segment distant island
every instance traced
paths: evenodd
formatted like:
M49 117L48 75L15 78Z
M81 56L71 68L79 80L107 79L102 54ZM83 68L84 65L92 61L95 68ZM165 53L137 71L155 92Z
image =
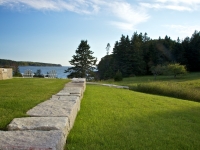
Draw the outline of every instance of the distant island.
M53 66L60 67L63 65L59 64L45 63L37 62L23 61L17 61L4 59L0 59L0 67L4 67L17 66Z

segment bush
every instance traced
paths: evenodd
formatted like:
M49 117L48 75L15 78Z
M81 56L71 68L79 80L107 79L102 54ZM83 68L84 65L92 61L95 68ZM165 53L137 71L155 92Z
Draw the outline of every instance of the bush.
M114 79L114 81L122 81L123 79L122 74L118 69L118 71L115 76Z
M34 73L34 77L40 77L41 78L45 76L42 74L41 73L41 69L39 69Z
M187 70L185 66L183 65L178 64L180 63L173 63L175 64L171 64L167 65L165 69L166 69L165 72L166 76L167 74L172 75L173 75L175 79L177 76L177 75L186 74L187 72Z
M11 69L13 69L13 76L16 77L22 77L22 74L21 74L18 66L15 66Z

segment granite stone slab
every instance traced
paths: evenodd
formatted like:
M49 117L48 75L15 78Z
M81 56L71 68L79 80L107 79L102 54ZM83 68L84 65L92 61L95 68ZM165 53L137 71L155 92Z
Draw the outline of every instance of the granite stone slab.
M84 87L85 85L85 83L76 83L70 82L66 84L65 87Z
M68 95L70 96L62 96L56 95L52 95L51 101L52 100L61 100L72 101L70 100L75 101L76 101L80 99L80 97L78 96Z
M60 92L55 95L60 96L70 96L72 94L64 92L60 91L62 92Z
M86 83L85 82L81 83L76 83L70 82L66 84L65 87L81 87L83 90L84 92L86 88Z
M64 92L72 94L82 94L83 92L83 88L81 87L63 87L65 88L58 93L63 92Z
M60 130L48 131L38 131L31 130L27 131L0 131L0 149L3 150L63 150L65 144L65 140L66 140L63 134Z
M74 123L77 113L78 112L80 108L79 109L80 102L72 101L66 101L52 100L48 100L36 106L28 111L27 114L28 115L32 117L68 117L69 121L70 129L71 129Z
M52 98L49 100L54 100L67 101L75 101L77 104L78 112L80 109L80 102L82 98L82 96L80 97L81 96L72 95L74 96L69 95L71 96L62 96L52 95Z
M75 96L82 97L82 94L65 94L64 92L60 92L55 95L60 96Z
M71 82L74 83L82 83L86 82L86 79L84 78L75 78L71 79Z
M43 131L58 130L62 131L65 136L67 137L68 134L70 129L69 124L69 122L68 117L27 117L25 118L16 118L12 120L12 121L7 127L9 131L13 131L17 130L21 131L26 130L38 130Z

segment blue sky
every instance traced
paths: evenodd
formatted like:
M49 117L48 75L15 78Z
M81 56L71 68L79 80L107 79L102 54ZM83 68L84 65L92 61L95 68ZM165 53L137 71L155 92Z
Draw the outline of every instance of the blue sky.
M144 33L147 32L148 36L156 40L160 35L163 39L167 35L176 41L177 37L183 39L188 36L190 37L195 30L200 30L200 0L0 0L0 59L9 59L19 61L30 61L60 64L64 66L70 65L68 61L72 58L81 40L87 40L94 54L92 54L100 60L106 53L106 47L109 42L111 46L110 52L111 52L115 42L119 40L122 34L132 36L135 31Z

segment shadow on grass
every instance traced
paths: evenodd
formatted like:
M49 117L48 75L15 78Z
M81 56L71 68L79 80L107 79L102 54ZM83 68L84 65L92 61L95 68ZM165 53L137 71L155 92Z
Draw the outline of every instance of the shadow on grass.
M95 94L96 97L90 97L89 93L96 92L94 86L88 88L89 89L82 102L82 107L76 121L75 125L68 138L68 144L67 146L68 150L77 149L86 150L90 149L101 150L117 150L148 149L160 149L165 150L172 149L200 149L200 130L199 126L200 122L200 104L194 102L184 101L162 97L128 91L108 88L107 87L101 88L100 93Z

